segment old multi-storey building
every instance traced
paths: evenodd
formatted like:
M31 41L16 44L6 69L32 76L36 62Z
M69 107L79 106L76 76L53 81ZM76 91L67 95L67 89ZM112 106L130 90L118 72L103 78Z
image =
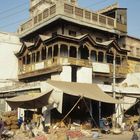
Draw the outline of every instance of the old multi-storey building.
M127 8L119 8L117 4L115 4L99 11L95 12L79 7L76 0L30 0L30 19L21 25L18 31L19 36L22 46L20 50L16 55L18 59L19 69L18 78L20 82L31 84L38 81L41 82L47 81L49 79L53 80L62 81L84 83L89 83L106 84L111 86L114 78L114 84L123 80L128 72L128 50L120 43L122 38L124 38L127 34ZM104 109L102 106L102 115L107 113L111 115L110 109L112 109L111 105L104 105ZM33 90L38 92L39 87L35 87ZM97 103L92 102L94 106L99 107ZM109 108L109 113L106 109L106 106ZM96 112L98 117L100 111ZM25 94L25 89L32 90L26 87L24 90ZM17 93L18 89L14 91Z
M38 1L32 0L30 8L30 20L29 20L20 26L19 31L20 39L22 43L22 48L19 53L16 54L18 58L19 62L19 74L18 76L20 81L27 81L44 80L48 78L56 79L61 80L81 82L86 82L90 83L94 82L98 82L112 84L113 60L115 55L116 61L116 74L118 78L124 78L127 72L127 67L126 63L127 57L127 50L118 45L118 40L127 33L126 13L126 9L118 8L116 4L111 7L97 12L93 12L86 9L83 9L77 6L77 2L60 0L58 1ZM68 76L62 76L66 74Z
M129 36L125 36L127 37L124 37L120 39L120 43L122 44L123 48L127 49L128 50L129 50L128 55L128 59L129 71L127 72L132 73L136 73L140 72L140 62L139 64L140 56L140 39L135 37Z
M16 55L18 59L19 65L19 71L18 75L19 81L23 82L30 83L38 81L47 81L48 79L60 81L74 82L85 83L92 83L105 84L112 85L112 81L113 73L115 72L115 77L117 83L124 79L128 71L127 58L127 50L118 44L119 40L127 34L127 13L125 8L119 8L117 4L115 4L102 10L95 12L79 7L76 0L34 0L30 0L30 19L21 25L18 31L20 39L22 43L22 47ZM94 115L97 120L103 115L111 115L113 108L111 105L105 105L105 103L102 107L102 113L97 111ZM65 98L64 105L65 111L66 113L66 105L68 108L73 105L71 104L74 100L70 103L69 98ZM98 109L98 102L92 102L93 107ZM110 108L108 112L106 109L107 107ZM69 102L69 107L66 104ZM114 65L116 70L114 72ZM82 114L85 109L81 111Z

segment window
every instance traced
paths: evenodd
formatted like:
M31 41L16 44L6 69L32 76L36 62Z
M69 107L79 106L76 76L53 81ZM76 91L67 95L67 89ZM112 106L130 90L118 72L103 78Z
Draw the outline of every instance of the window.
M76 47L71 46L70 49L70 57L72 57L76 58L77 54Z
M117 56L116 59L116 64L120 65L121 63L121 61L120 56Z
M32 63L36 62L35 61L35 53L32 53Z
M104 56L103 52L99 52L98 55L98 62L103 62L104 58Z
M30 64L30 59L31 61L30 57L29 53L28 55L27 53L27 64Z
M134 47L132 46L130 46L130 50L129 54L132 55L134 55Z
M63 35L65 30L64 29L64 25L62 25L62 33Z
M136 56L139 57L140 57L140 48L136 48Z
M72 36L76 37L76 32L71 30L69 30L69 35Z
M45 60L46 58L46 47L43 47L41 51L41 56L42 58L40 59Z
M36 58L36 62L39 62L40 60L40 51L37 51Z
M48 58L52 58L52 47L49 47L48 50Z
M95 50L92 50L91 53L91 57L90 55L91 60L96 62L97 60L97 54Z
M109 54L107 54L106 58L107 56L107 63L112 63L113 65L113 55Z
M60 56L64 57L68 57L68 47L65 45L61 45L60 50Z
M23 64L27 63L25 62L26 60L24 55L23 60Z
M58 56L58 45L56 45L54 46L53 55L54 57Z

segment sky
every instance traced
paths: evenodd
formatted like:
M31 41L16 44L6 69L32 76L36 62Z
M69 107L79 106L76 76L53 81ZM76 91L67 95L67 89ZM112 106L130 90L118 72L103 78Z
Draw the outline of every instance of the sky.
M21 23L24 23L24 21L28 20L29 16L29 0L0 0L1 1L0 8L0 32L15 32ZM116 2L118 2L120 7L127 8L128 27L128 35L140 38L140 7L140 0L78 0L79 7L80 6L84 8L90 9L94 11L101 9Z

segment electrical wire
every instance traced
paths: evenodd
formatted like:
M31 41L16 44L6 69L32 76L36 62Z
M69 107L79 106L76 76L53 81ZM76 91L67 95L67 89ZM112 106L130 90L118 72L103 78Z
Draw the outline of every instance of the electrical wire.
M13 13L6 16L0 17L0 19L1 21L6 19L17 15L24 12L24 11L28 9L26 8L22 10L21 10L17 12L17 11Z
M85 7L85 8L89 8L103 3L109 0L103 0L98 2L97 2L93 4L91 4Z
M7 27L8 25L8 27L16 24L23 21L24 20L28 19L26 18L24 19L18 20L16 21L3 26L0 26L0 29L3 29Z
M23 6L29 3L30 2L24 2L24 3L17 5L13 7L7 9L3 11L0 11L0 15L3 14L4 14L12 10L17 10L15 9Z

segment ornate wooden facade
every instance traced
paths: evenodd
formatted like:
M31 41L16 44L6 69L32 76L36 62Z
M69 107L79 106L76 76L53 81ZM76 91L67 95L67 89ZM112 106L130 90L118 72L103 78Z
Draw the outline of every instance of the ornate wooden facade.
M55 36L51 36L39 35L38 36L34 42L23 42L23 45L19 53L16 54L19 60L19 78L20 80L25 79L32 77L51 73L56 72L61 72L63 64L64 65L74 65L80 67L94 67L94 63L102 64L107 64L109 67L109 71L108 75L112 75L113 69L113 58L115 54L116 60L116 71L118 75L125 75L127 72L127 62L126 64L127 56L127 50L120 48L115 40L112 40L100 43L95 41L89 34L77 37L73 37L56 34Z

